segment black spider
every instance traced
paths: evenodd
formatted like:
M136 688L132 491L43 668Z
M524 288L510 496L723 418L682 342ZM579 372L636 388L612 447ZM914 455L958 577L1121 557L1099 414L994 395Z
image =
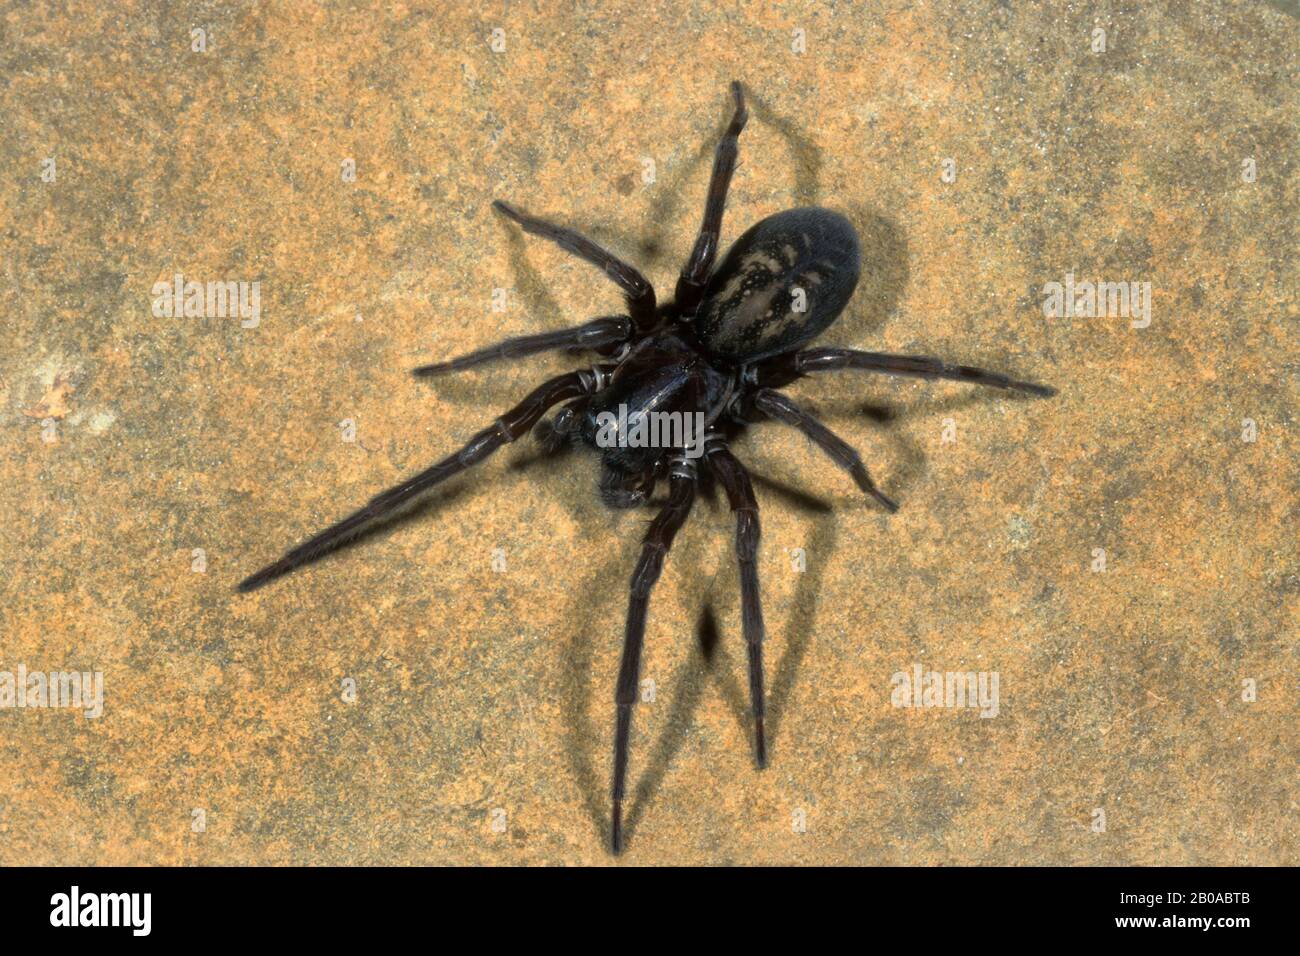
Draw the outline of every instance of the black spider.
M852 369L970 382L1046 397L1055 389L931 358L889 355L839 348L800 349L836 321L854 291L860 272L859 241L851 224L839 214L816 207L789 210L760 221L741 236L715 269L726 195L737 162L738 140L748 116L740 83L732 83L735 113L716 151L701 230L670 302L658 305L654 289L640 272L583 236L498 201L493 206L529 232L549 239L605 272L624 292L628 314L598 318L568 330L515 338L445 362L415 369L415 375L432 376L553 349L589 349L609 360L549 380L475 436L460 451L371 500L367 506L300 545L238 586L247 592L319 556L414 504L422 493L474 465L535 427L550 451L571 440L597 449L602 459L601 497L614 508L646 503L656 483L667 478L669 496L650 525L630 583L630 598L616 696L617 714L613 770L612 848L619 853L630 727L650 595L673 539L690 513L699 478L710 477L722 487L735 514L743 631L747 647L758 766L766 763L762 650L764 634L756 559L759 530L758 508L747 470L728 449L728 442L755 418L772 418L798 428L885 508L895 512L897 505L876 488L856 451L778 389L812 372ZM666 439L641 448L628 440L637 422L666 421L648 413L701 414L706 432L692 436L686 427L653 434ZM559 403L565 404L550 422L542 423L543 414Z

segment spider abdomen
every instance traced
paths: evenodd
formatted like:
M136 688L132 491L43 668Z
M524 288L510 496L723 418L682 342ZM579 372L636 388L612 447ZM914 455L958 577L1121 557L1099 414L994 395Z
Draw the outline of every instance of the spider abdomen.
M743 364L787 352L816 337L838 317L853 293L860 274L860 245L854 228L842 215L817 206L788 210L763 219L744 233L732 246L710 278L694 320L697 334L710 357L728 365Z

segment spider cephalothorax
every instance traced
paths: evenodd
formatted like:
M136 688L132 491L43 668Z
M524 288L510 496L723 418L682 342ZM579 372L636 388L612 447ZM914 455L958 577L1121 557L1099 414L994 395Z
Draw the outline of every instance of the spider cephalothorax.
M497 201L494 207L532 234L543 236L604 271L623 291L628 314L594 319L572 329L512 339L448 361L415 369L415 375L431 376L554 349L590 349L604 361L545 382L452 455L375 498L364 508L315 536L239 584L248 591L314 559L415 504L425 492L535 428L550 450L574 441L591 446L602 456L601 496L610 506L631 507L647 502L657 482L668 482L667 498L649 527L633 575L617 689L611 846L619 852L629 739L650 595L671 544L691 510L697 485L706 472L723 490L736 519L736 546L758 765L766 764L762 644L764 637L757 568L758 508L748 473L727 445L748 423L771 418L797 428L851 476L859 487L892 512L898 507L876 488L856 451L778 389L805 375L838 368L972 382L1042 397L1055 393L1051 388L932 358L890 355L839 348L802 348L834 322L852 296L859 275L861 251L855 230L842 215L820 208L793 209L761 220L739 238L715 269L725 201L747 115L740 83L732 83L736 111L716 150L702 226L670 303L657 304L654 288L637 270L583 236ZM658 440L645 441L645 422L664 416L684 427L650 432ZM548 409L564 404L551 421L541 421ZM641 441L623 440L639 430Z

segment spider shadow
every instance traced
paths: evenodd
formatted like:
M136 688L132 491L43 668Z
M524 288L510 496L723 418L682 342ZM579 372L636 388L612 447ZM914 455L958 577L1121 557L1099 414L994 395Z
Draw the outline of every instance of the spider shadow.
M835 344L853 346L879 333L896 310L910 276L908 244L902 231L895 221L873 207L851 203L840 210L852 223L859 236L862 251L861 272L854 294L844 312L821 338L824 345Z
M719 122L712 137L703 139L698 146L653 192L644 218L647 228L635 237L619 226L580 220L580 216L567 224L618 254L618 249L633 249L637 254L636 265L648 270L663 262L668 250L667 235L689 199L685 187L696 175L700 167L710 163L717 144L731 119L729 111ZM545 324L557 327L572 323L565 321L561 310L538 273L527 260L527 243L521 230L514 228L503 218L508 235L508 257L516 279L516 290L525 301L538 300ZM703 210L703 192L699 198L701 214Z
M802 206L815 205L819 196L821 172L824 165L822 150L810 139L802 133L794 121L773 109L765 98L746 87L746 98L751 114L756 121L770 128L786 141L789 150L795 181L793 192L797 204Z
M528 259L528 241L526 233L507 218L491 209L488 213L496 220L500 232L506 239L507 257L514 280L513 291L518 299L528 303L528 314L538 319L538 325L545 327L561 328L574 323L568 322L559 303L551 292L548 283Z
M736 678L737 668L743 674L748 665L746 652L733 659L725 644L720 643L717 621L717 610L728 616L739 611L739 580L728 536L728 546L708 588L709 596L702 608L696 631L701 660L733 715L744 739L753 741L753 718L747 683ZM757 489L783 500L796 511L814 517L819 528L835 510L831 503L801 489L750 469L750 476ZM802 660L803 652L799 643L787 639L785 645L787 649L777 666L780 683L774 682L769 686L768 705L773 708L768 717L769 744L775 739L776 730L775 713L794 684L798 662ZM720 592L716 586L718 575L728 570L734 575ZM793 604L807 615L806 594L800 589ZM811 616L801 620L791 619L786 628L811 625ZM803 585L811 588L814 596L820 582L803 579ZM798 652L796 658L789 656L792 649ZM825 545L825 541L818 539L818 547Z
M527 314L539 328L535 331L560 329L572 325L544 279L528 260L526 234L503 217L490 213L501 220L500 227L507 243L507 255L514 280L514 289L519 299L527 303ZM423 384L433 384L438 398L455 404L481 406L485 404L485 389L494 394L505 392L502 381L514 381L525 362L504 362L494 367L439 377ZM532 327L509 332L510 335L532 334ZM529 380L533 386L541 382L541 374L534 374ZM469 351L477 345L451 352L444 357ZM504 338L498 326L493 338ZM503 406L510 400L504 397L500 401Z
M824 401L826 411L815 414L826 423L855 422L865 417L892 448L892 452L878 456L882 462L888 462L893 471L884 473L882 486L906 508L907 490L915 485L926 471L927 456L921 445L901 432L896 426L910 419L931 419L935 416L959 411L997 400L1033 401L1032 397L991 393L987 391L968 391L942 396L925 395L913 401L892 404L875 400L864 401L856 397L846 402L834 397ZM873 467L871 452L864 452L864 458L873 472L881 470ZM816 407L812 401L800 402L811 411ZM861 447L851 436L845 436L854 447ZM852 387L857 391L856 381Z
M713 138L705 138L684 162L676 166L667 181L653 192L644 220L646 228L640 236L632 236L613 226L593 226L593 238L618 248L636 249L638 264L648 270L657 267L667 259L668 248L667 234L677 221L689 199L686 187L704 164L710 165L717 141L722 135L730 119L729 115L720 121ZM681 250L681 262L685 263L688 250ZM703 193L699 199L701 216L703 211Z
M830 503L769 479L755 480L765 490L778 492L814 517L804 553L812 559L807 562L807 570L802 572L791 603L792 609L784 630L784 649L776 664L769 686L767 726L769 742L769 761L778 754L782 724L800 667L806 655L813 632L825 570L837 548L839 527L835 509ZM748 711L742 711L742 719L748 723Z
M859 236L862 252L862 270L857 287L847 309L832 327L853 343L865 332L878 331L896 309L910 275L908 246L904 235L895 220L868 204L834 204L849 219ZM820 205L821 177L824 162L822 149L805 135L792 119L774 110L765 98L746 91L755 120L773 129L788 144L795 181L793 189L795 202L801 206Z
M491 215L498 220L498 226L507 243L507 256L514 279L514 291L520 300L529 303L528 312L540 320L539 325L560 328L570 325L559 303L550 291L549 285L538 270L528 260L528 241L525 233L504 216L492 211Z
M590 523L594 517L600 520L599 530L608 530L608 516L618 513L600 503L598 495L598 457L585 453L585 448L576 444L566 444L555 450L548 450L535 446L529 451L512 460L508 467L513 472L551 481L561 490L559 496L561 502L575 522ZM575 480L573 466L576 462L581 466L584 480Z
M608 839L610 806L601 798L608 793L608 784L602 784L590 743L608 735L609 728L598 728L592 714L592 676L596 645L595 636L609 629L607 610L615 600L620 579L616 574L599 574L573 603L562 619L578 621L562 651L561 672L567 676L561 708L567 730L563 748L587 813L602 844ZM576 612L584 607L587 613L579 619Z
M881 430L898 454L890 458L899 462L891 477L891 489L900 497L905 496L908 488L914 486L924 473L927 459L921 446L891 426L905 420L958 411L980 403L985 397L975 391L940 397L928 396L906 404L881 406L870 403L859 404L855 411L860 415L864 415L881 426Z
M910 275L908 246L904 235L897 222L874 207L864 204L844 204L836 202L835 207L848 218L858 234L862 250L862 270L856 290L846 310L832 327L850 343L858 341L865 334L879 330L896 309ZM805 135L793 120L773 109L765 98L746 89L748 101L755 119L773 130L787 143L794 175L793 195L797 206L820 205L822 169L825 165L821 148Z

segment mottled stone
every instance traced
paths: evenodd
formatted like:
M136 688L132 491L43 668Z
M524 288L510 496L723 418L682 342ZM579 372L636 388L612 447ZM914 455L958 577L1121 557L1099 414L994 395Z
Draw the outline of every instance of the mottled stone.
M452 449L569 358L553 355L429 384L409 377L414 365L618 309L617 290L600 275L494 216L495 197L577 226L644 267L664 295L692 244L732 77L745 82L753 104L724 230L728 242L765 214L813 203L843 211L863 237L863 275L855 299L821 343L938 355L1058 386L1048 402L842 371L790 387L857 448L901 512L887 517L797 435L764 425L736 447L760 476L772 742L770 768L753 768L729 513L704 500L674 546L652 605L643 672L656 691L637 711L631 758L630 863L1292 864L1296 857L1297 442L1296 65L1300 25L1287 4L717 4L498 5L178 4L128 1L12 4L0 16L0 255L5 328L0 370L0 670L102 670L105 714L0 709L0 863L603 863L615 679L629 571L649 514L604 511L591 458L536 463L527 443L505 450L416 515L252 596L235 595L234 583L302 538ZM921 668L999 673L999 712L892 707L893 677ZM1044 316L1045 288L1072 281L1150 283L1150 320ZM254 318L155 316L156 286L186 280L261 283ZM709 663L700 649L701 608L713 605L719 635Z

